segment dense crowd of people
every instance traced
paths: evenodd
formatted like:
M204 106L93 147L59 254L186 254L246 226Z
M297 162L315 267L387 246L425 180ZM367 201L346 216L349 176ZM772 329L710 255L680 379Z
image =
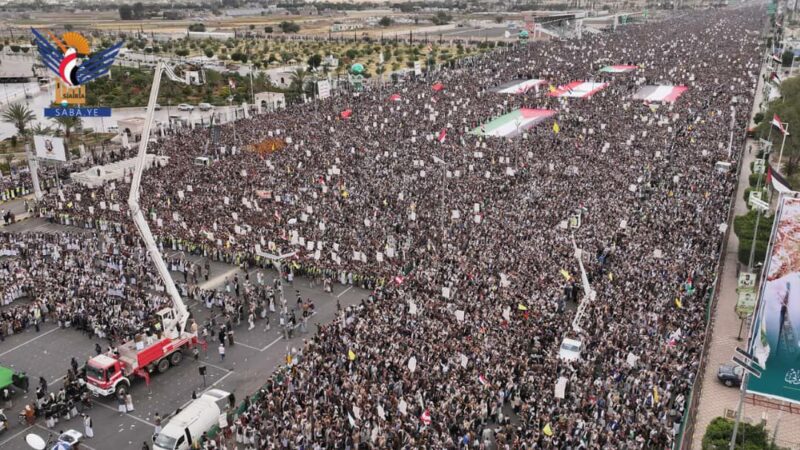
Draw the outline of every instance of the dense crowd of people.
M171 157L168 166L147 171L140 196L160 246L238 264L263 264L262 254L297 251L290 270L366 286L374 293L309 338L289 367L273 377L237 421L237 438L248 448L460 448L495 445L500 448L667 448L676 436L696 370L703 339L705 301L710 288L736 176L714 170L717 161L726 159L732 110L736 108L734 130L745 130L760 69L758 33L764 15L755 7L702 12L576 40L553 40L505 48L462 62L453 70L432 72L402 85L344 95L246 119L221 128L219 143L209 143L209 133L187 130L157 141L151 151ZM107 294L82 296L81 284L117 286L121 274L156 284L140 246L105 277L87 277L93 259L108 267L121 258L98 240L83 239L80 251L57 250L70 263L64 273L50 273L54 286L31 295L52 310L65 301L84 309L107 303L141 312L125 324L125 315L91 317L121 334L142 323L164 299L138 291L138 284L123 283L127 300ZM127 183L93 189L72 185L38 205L40 213L59 222L118 231L123 240L136 239L126 206ZM522 107L555 110L557 115L514 139L486 138L468 132L494 117ZM227 312L243 317L260 314L270 302L270 286L246 287L245 292ZM644 85L685 85L689 89L674 103L647 103L631 98ZM558 98L549 87L591 79L609 84L590 98ZM512 79L547 79L545 86L509 97L492 89ZM569 362L558 358L559 344L566 335L583 342L581 359ZM16 239L44 239L25 251L46 252L55 238L2 236L6 244ZM615 64L637 65L633 73L599 74L600 67ZM575 304L592 298L578 326L574 331ZM1 293L6 299L29 287L21 280ZM214 293L194 293L204 304L220 304ZM208 168L193 164L197 156L213 157ZM38 267L11 267L9 273L35 272ZM566 383L563 398L555 398L556 382ZM202 279L203 268L193 267L186 275ZM742 150L737 136L733 159Z

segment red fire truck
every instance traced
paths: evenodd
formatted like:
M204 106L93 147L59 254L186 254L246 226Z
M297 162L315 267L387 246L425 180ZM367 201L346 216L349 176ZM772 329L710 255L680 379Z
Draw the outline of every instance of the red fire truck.
M148 385L151 373L157 371L161 373L166 372L170 366L176 366L182 362L184 349L191 349L199 345L204 349L208 348L206 342L199 340L196 333L186 332L178 332L175 326L176 311L172 308L167 308L156 313L161 317L162 329L167 330L159 336L144 336L139 339L126 342L117 348L116 353L107 353L98 355L90 359L87 364L87 385L94 395L101 396L117 395L121 393L128 393L134 375L143 378Z

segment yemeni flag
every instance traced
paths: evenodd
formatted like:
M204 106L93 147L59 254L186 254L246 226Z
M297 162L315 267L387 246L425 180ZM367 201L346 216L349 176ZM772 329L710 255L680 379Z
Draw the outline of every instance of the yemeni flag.
M782 81L778 74L776 72L772 72L770 76L770 81L774 82L779 85Z
M432 90L436 92L438 92L444 89L446 87L440 82L436 82L436 83L432 85Z
M662 102L671 103L676 101L689 87L683 86L661 85L651 85L642 87L634 96L634 99L642 100L646 102Z
M773 54L772 57L773 61L777 62L782 64L782 60L777 54Z
M614 65L610 66L606 66L600 69L600 72L611 73L622 73L631 72L637 69L637 66L633 65Z
M348 119L352 114L352 110L350 109L346 109L348 110L345 110L340 113L340 117L343 119Z
M484 386L490 386L490 384L486 377L482 374L478 377L479 382Z
M438 140L440 144L443 144L445 142L446 138L446 129L442 129L439 134L438 136Z
M561 86L550 93L549 95L555 97L589 98L596 93L605 88L609 84L587 81L577 81Z
M401 100L401 96L399 94L395 93L396 94L392 94L389 98L390 101L399 101Z
M538 92L538 87L546 83L546 80L536 79L531 79L529 80L518 80L502 85L498 88L497 93L502 94L518 95L526 93L531 89L536 89Z
M470 133L481 136L504 137L514 137L531 128L535 125L554 115L555 111L551 110L535 109L524 109L519 109L498 117L487 123L483 124L479 127L472 130Z
M771 124L778 127L782 134L787 135L789 134L786 127L777 114L774 114Z

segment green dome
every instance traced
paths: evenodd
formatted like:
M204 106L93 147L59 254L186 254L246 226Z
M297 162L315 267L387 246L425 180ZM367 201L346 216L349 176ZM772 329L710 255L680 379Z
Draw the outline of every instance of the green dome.
M529 34L528 31L524 30L520 31L518 36L519 36L520 39L524 39L528 38Z
M351 72L354 74L360 74L364 72L364 67L362 64L358 63L351 65Z

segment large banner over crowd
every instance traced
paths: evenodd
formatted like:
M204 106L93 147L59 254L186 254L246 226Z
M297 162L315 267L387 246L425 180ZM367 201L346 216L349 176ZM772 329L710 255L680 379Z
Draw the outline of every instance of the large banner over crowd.
M783 196L780 202L771 245L761 289L761 296L754 322L751 350L763 370L760 378L750 377L747 387L747 392L793 402L800 402L800 330L798 326L800 322L800 199Z

